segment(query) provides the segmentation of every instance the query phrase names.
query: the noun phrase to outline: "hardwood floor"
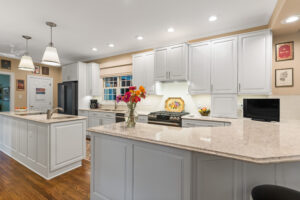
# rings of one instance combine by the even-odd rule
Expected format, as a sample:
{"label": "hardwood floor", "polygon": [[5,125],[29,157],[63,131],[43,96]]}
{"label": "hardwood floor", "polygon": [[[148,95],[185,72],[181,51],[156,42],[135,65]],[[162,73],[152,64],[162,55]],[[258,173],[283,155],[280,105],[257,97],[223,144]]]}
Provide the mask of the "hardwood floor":
{"label": "hardwood floor", "polygon": [[48,181],[31,171],[0,151],[0,200],[86,200],[90,199],[90,162],[86,160],[83,160],[83,166],[53,179]]}

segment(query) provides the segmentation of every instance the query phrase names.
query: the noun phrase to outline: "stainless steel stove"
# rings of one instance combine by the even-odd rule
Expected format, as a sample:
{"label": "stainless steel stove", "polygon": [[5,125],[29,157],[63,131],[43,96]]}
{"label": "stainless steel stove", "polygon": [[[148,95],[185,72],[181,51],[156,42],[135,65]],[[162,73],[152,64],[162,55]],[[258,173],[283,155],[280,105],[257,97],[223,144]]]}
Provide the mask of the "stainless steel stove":
{"label": "stainless steel stove", "polygon": [[157,112],[153,112],[148,115],[148,123],[151,124],[165,125],[172,126],[181,127],[182,125],[182,116],[190,114],[186,112],[173,112],[163,111],[159,111]]}

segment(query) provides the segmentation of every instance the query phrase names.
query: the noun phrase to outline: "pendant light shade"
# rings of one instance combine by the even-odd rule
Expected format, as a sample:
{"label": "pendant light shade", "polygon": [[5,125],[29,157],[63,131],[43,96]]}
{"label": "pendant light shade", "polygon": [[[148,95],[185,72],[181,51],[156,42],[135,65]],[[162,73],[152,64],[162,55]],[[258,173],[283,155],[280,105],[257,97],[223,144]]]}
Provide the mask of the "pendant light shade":
{"label": "pendant light shade", "polygon": [[24,39],[26,39],[26,51],[25,53],[21,58],[18,68],[19,70],[30,71],[34,71],[35,69],[32,58],[33,57],[29,56],[28,51],[28,40],[32,38],[29,36],[23,36]]}
{"label": "pendant light shade", "polygon": [[53,46],[52,37],[52,28],[57,26],[56,25],[56,24],[52,22],[46,22],[46,26],[47,24],[50,28],[51,32],[51,40],[49,44],[49,46],[47,46],[45,51],[43,55],[42,62],[42,64],[44,64],[52,66],[61,66],[59,58],[57,51],[57,49]]}

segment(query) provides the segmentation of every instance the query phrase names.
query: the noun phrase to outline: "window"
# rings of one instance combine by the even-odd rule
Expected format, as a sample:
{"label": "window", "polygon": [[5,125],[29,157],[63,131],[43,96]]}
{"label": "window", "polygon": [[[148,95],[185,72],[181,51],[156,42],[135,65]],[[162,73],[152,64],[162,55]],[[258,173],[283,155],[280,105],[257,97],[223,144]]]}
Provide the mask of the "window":
{"label": "window", "polygon": [[116,96],[118,95],[122,95],[122,96],[127,92],[129,91],[129,87],[132,86],[132,76],[130,75],[126,76],[112,77],[109,77],[103,78],[104,88],[104,100],[108,101],[112,101],[116,100]]}

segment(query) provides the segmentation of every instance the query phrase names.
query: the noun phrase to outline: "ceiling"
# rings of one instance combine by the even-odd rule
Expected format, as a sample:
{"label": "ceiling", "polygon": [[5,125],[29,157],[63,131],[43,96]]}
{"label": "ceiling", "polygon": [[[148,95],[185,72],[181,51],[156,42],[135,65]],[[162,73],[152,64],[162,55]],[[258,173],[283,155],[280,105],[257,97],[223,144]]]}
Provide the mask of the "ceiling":
{"label": "ceiling", "polygon": [[[182,42],[196,38],[268,24],[277,0],[25,0],[0,0],[1,9],[0,16],[0,52],[10,53],[10,45],[14,45],[14,52],[22,52],[25,47],[25,42],[21,35],[29,35],[33,38],[29,43],[30,52],[35,62],[40,62],[46,46],[49,42],[50,38],[49,28],[45,25],[45,21],[52,21],[58,24],[53,33],[55,47],[57,47],[62,64],[66,64],[71,62],[101,58],[122,53],[156,47],[173,43]],[[217,15],[219,20],[209,23],[208,18],[212,15]],[[175,33],[167,33],[168,27],[174,27]],[[136,40],[136,35],[142,35],[145,39],[141,41]],[[107,47],[109,43],[115,44],[114,48]],[[92,51],[93,46],[97,48],[98,52]]]}

